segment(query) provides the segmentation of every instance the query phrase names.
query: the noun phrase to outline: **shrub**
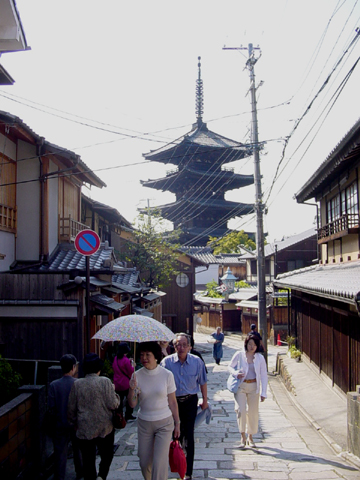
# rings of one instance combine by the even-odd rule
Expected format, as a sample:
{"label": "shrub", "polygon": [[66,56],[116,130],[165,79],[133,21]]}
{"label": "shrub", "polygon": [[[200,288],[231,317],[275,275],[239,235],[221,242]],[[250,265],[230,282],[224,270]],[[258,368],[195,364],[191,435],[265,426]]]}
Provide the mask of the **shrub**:
{"label": "shrub", "polygon": [[7,360],[3,359],[0,354],[0,406],[5,404],[15,397],[17,393],[17,389],[19,388],[21,380],[21,375],[13,371],[11,364]]}

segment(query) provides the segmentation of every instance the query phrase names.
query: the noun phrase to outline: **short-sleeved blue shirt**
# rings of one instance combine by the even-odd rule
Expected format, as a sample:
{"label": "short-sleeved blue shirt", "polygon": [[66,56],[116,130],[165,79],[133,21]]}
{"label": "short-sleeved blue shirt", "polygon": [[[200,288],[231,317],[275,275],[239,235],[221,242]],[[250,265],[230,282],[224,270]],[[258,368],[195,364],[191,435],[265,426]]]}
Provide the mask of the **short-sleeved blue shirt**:
{"label": "short-sleeved blue shirt", "polygon": [[192,394],[197,394],[199,391],[199,386],[207,383],[207,377],[204,362],[198,357],[188,353],[185,362],[181,363],[176,352],[175,353],[166,357],[161,361],[161,365],[172,372],[174,376],[176,387],[176,396],[182,396]]}

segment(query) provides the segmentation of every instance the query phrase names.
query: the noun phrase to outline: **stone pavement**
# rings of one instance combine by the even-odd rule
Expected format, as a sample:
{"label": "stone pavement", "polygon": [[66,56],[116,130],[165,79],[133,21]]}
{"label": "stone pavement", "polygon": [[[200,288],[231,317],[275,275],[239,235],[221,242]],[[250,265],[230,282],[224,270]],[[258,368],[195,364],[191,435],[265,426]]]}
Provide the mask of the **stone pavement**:
{"label": "stone pavement", "polygon": [[[305,362],[298,363],[284,355],[296,395],[289,393],[278,375],[274,375],[277,354],[286,352],[286,347],[268,346],[268,362],[269,380],[268,397],[260,406],[259,433],[253,437],[257,448],[241,450],[238,447],[240,440],[234,409],[233,395],[226,390],[227,367],[232,356],[244,344],[238,335],[225,336],[224,357],[220,365],[216,365],[211,354],[211,344],[207,343],[208,336],[205,332],[194,334],[197,349],[202,353],[208,368],[208,397],[213,409],[213,415],[210,425],[203,424],[196,429],[195,434],[196,444],[195,448],[194,479],[230,480],[237,479],[302,480],[360,479],[359,460],[341,452],[341,446],[346,440],[346,401],[327,386]],[[107,480],[142,480],[137,454],[137,426],[135,421],[127,424],[126,428],[116,433],[116,451]],[[75,478],[71,459],[68,460],[68,480]],[[177,474],[169,473],[169,479],[179,478]]]}

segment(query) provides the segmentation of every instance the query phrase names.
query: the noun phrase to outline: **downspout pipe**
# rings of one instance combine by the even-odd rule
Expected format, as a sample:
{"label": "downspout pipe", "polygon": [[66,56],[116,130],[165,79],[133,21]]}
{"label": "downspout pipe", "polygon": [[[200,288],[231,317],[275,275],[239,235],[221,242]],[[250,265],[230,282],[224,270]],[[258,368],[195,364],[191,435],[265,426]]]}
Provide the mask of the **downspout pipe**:
{"label": "downspout pipe", "polygon": [[[308,203],[304,201],[302,202],[297,202],[300,204],[312,206],[315,206],[316,208],[316,219],[317,231],[317,235],[318,237],[319,227],[319,205],[316,203]],[[317,240],[317,258],[318,262],[320,261],[319,252],[319,245]]]}
{"label": "downspout pipe", "polygon": [[40,246],[39,259],[42,264],[45,260],[44,246],[45,224],[45,207],[44,203],[45,197],[45,180],[43,168],[42,155],[42,151],[45,139],[43,137],[39,137],[36,144],[36,154],[38,158],[39,162],[39,173],[40,173],[39,177],[40,185],[40,235]]}

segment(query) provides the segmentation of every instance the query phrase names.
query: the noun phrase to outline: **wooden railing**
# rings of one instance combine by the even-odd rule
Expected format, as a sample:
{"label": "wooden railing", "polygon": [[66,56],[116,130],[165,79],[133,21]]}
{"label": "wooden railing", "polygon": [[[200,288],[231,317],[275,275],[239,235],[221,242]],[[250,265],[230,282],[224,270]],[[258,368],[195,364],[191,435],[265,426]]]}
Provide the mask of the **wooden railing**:
{"label": "wooden railing", "polygon": [[352,233],[348,231],[351,229],[359,228],[359,214],[357,213],[355,214],[346,214],[331,222],[325,225],[318,229],[318,241],[328,238],[335,235],[340,237],[343,234]]}
{"label": "wooden railing", "polygon": [[0,204],[0,229],[8,231],[14,233],[16,233],[17,221],[17,209],[6,205]]}
{"label": "wooden railing", "polygon": [[58,228],[59,236],[59,243],[63,243],[67,242],[70,243],[74,242],[77,234],[81,231],[89,228],[88,226],[72,219],[70,214],[68,217],[61,218],[59,215],[59,224]]}

